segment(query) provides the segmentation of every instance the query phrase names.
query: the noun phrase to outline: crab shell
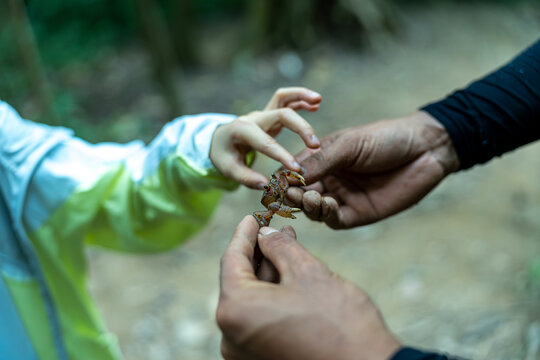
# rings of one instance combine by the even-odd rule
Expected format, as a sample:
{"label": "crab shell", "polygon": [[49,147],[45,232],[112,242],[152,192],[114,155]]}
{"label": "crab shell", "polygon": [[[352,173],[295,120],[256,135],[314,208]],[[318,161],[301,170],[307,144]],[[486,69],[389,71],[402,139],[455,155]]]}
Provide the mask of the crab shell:
{"label": "crab shell", "polygon": [[265,185],[263,195],[261,199],[261,203],[267,208],[271,203],[276,202],[280,200],[279,183],[274,183],[273,178],[268,185]]}

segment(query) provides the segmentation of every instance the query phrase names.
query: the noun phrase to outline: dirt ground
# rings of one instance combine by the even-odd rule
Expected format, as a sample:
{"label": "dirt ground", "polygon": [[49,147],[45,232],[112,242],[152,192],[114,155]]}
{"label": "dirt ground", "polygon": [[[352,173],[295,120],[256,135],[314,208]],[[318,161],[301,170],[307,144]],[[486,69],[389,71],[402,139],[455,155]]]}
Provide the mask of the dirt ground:
{"label": "dirt ground", "polygon": [[[536,269],[540,256],[540,149],[539,142],[514,152],[483,166],[450,176],[433,193],[411,210],[376,224],[346,231],[334,231],[301,216],[295,222],[274,219],[275,228],[290,223],[295,227],[301,242],[334,270],[367,291],[379,306],[389,326],[404,343],[425,348],[436,349],[469,358],[497,360],[540,359],[540,285]],[[455,5],[425,9],[402,10],[402,28],[395,39],[381,38],[372,49],[360,51],[327,42],[303,55],[303,72],[298,79],[286,79],[278,73],[279,54],[258,60],[237,60],[248,64],[240,70],[221,68],[188,74],[183,83],[189,105],[196,112],[217,111],[238,113],[262,107],[276,87],[295,84],[307,86],[320,92],[324,99],[319,113],[305,115],[321,136],[344,127],[408,113],[428,102],[439,98],[502,64],[537,39],[540,32],[540,7],[503,8],[481,5],[473,6]],[[235,226],[244,215],[260,209],[260,192],[240,189],[226,195],[206,228],[188,243],[169,253],[150,256],[136,256],[91,249],[90,254],[92,291],[112,332],[116,333],[126,358],[130,360],[149,359],[158,360],[179,359],[198,360],[219,359],[220,335],[213,319],[218,291],[218,264]],[[278,139],[293,152],[301,150],[301,143],[292,135],[284,134]],[[255,167],[267,174],[277,167],[276,163],[260,157]]]}

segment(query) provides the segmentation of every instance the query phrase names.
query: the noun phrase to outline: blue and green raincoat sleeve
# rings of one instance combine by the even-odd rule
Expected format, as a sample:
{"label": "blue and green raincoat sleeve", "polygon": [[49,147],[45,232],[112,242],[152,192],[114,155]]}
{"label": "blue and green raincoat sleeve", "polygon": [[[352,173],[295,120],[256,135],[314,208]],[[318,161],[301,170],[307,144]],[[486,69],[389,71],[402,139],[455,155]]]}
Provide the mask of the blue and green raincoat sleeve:
{"label": "blue and green raincoat sleeve", "polygon": [[[232,121],[235,116],[220,114],[205,114],[180,117],[167,124],[148,146],[139,141],[123,144],[109,143],[91,144],[74,136],[71,130],[42,125],[24,120],[6,103],[0,102],[0,186],[13,220],[15,228],[22,229],[36,255],[59,320],[61,336],[69,359],[117,359],[121,357],[114,336],[107,332],[87,290],[87,265],[84,252],[84,244],[93,244],[122,251],[151,252],[167,250],[180,243],[200,229],[209,218],[219,199],[222,189],[234,189],[236,183],[224,177],[213,167],[209,157],[210,142],[214,131],[219,125]],[[47,359],[55,352],[52,337],[46,334],[50,321],[37,286],[32,281],[25,283],[9,278],[6,282],[28,333],[40,358]]]}

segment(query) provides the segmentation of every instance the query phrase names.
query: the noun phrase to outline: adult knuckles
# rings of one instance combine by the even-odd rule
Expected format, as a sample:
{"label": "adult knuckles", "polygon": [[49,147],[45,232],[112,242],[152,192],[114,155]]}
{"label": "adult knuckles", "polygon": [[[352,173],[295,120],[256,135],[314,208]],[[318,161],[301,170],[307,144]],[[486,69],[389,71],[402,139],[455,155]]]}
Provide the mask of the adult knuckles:
{"label": "adult knuckles", "polygon": [[297,270],[299,273],[307,275],[302,277],[313,278],[318,278],[322,275],[326,275],[323,270],[320,263],[314,259],[304,257],[303,259],[296,264]]}
{"label": "adult knuckles", "polygon": [[332,273],[326,265],[318,260],[313,255],[309,254],[309,256],[302,256],[302,260],[298,264],[298,268],[299,272],[305,274],[309,277],[314,278],[327,278],[331,277]]}
{"label": "adult knuckles", "polygon": [[350,299],[352,299],[358,308],[362,309],[363,312],[378,311],[378,309],[375,305],[368,293],[356,285],[344,279],[338,274],[333,273],[336,282],[341,283],[342,293]]}
{"label": "adult knuckles", "polygon": [[310,156],[307,160],[312,160],[310,161],[324,163],[326,162],[330,151],[327,149],[323,149],[320,151],[316,152]]}
{"label": "adult knuckles", "polygon": [[331,156],[331,152],[327,149],[323,149],[314,153],[309,157],[302,162],[302,164],[305,168],[306,172],[304,175],[305,178],[311,180],[318,180],[316,179],[311,179],[312,175],[324,173],[329,164],[336,160]]}

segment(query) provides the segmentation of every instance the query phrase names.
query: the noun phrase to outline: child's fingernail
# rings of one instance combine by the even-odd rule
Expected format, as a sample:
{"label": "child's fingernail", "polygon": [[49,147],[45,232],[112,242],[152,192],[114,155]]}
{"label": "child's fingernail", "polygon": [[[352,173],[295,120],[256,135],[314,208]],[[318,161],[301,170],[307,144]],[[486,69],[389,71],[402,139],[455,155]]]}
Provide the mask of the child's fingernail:
{"label": "child's fingernail", "polygon": [[257,189],[262,190],[263,190],[266,184],[262,182],[261,182],[256,185]]}
{"label": "child's fingernail", "polygon": [[301,165],[297,162],[295,161],[293,164],[293,166],[296,167],[294,168],[299,170],[301,169]]}
{"label": "child's fingernail", "polygon": [[316,135],[312,135],[311,140],[313,144],[320,146],[320,141]]}
{"label": "child's fingernail", "polygon": [[316,97],[322,96],[320,94],[314,91],[311,91],[311,96]]}
{"label": "child's fingernail", "polygon": [[259,230],[259,232],[263,235],[268,235],[272,233],[278,232],[279,231],[275,229],[270,227],[264,227]]}

